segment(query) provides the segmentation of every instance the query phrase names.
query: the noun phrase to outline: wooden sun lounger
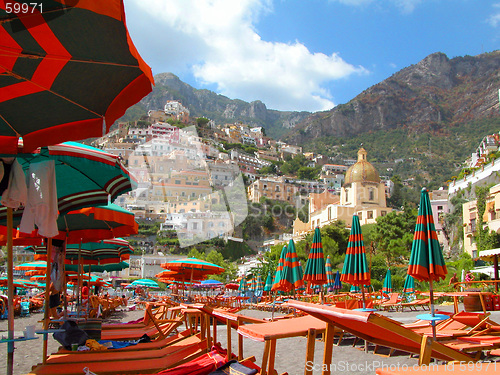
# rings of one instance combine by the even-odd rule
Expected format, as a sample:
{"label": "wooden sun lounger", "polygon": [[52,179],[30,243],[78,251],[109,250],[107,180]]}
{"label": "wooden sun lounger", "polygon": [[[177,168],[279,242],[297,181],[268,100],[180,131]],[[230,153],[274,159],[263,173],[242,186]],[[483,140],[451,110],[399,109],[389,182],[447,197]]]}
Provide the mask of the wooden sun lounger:
{"label": "wooden sun lounger", "polygon": [[198,342],[193,342],[171,346],[161,350],[162,355],[154,358],[143,356],[150,351],[130,352],[126,353],[128,358],[114,361],[110,363],[108,360],[92,362],[84,361],[86,362],[47,364],[38,366],[34,368],[30,374],[45,375],[80,375],[85,372],[82,370],[87,367],[90,371],[100,375],[125,374],[155,373],[168,368],[174,367],[191,360],[207,352],[207,341],[198,339]]}
{"label": "wooden sun lounger", "polygon": [[417,311],[417,307],[422,307],[423,311],[427,305],[427,309],[430,302],[430,298],[425,298],[423,299],[416,299],[410,302],[405,303],[401,303],[400,306],[401,311],[404,311],[405,308],[409,308],[412,311]]}
{"label": "wooden sun lounger", "polygon": [[127,340],[136,340],[141,338],[145,334],[151,338],[159,337],[166,337],[171,333],[185,321],[183,317],[179,317],[174,319],[163,320],[159,322],[154,321],[155,325],[141,329],[138,328],[134,329],[110,330],[105,330],[101,332],[101,340],[110,340],[114,341]]}
{"label": "wooden sun lounger", "polygon": [[474,359],[470,356],[436,341],[432,341],[427,335],[423,335],[406,328],[402,324],[391,319],[373,312],[355,311],[337,308],[329,306],[318,305],[296,301],[288,301],[291,307],[304,311],[311,315],[328,323],[326,335],[324,362],[329,369],[331,363],[333,339],[333,329],[337,327],[375,345],[396,349],[420,355],[418,360],[422,364],[428,364],[432,358],[449,361],[473,361]]}
{"label": "wooden sun lounger", "polygon": [[48,358],[58,358],[61,356],[65,356],[69,354],[80,355],[84,356],[93,353],[125,352],[132,351],[159,349],[175,343],[194,334],[191,330],[185,330],[175,335],[151,341],[116,349],[108,349],[88,351],[72,351],[63,349],[58,351],[59,352],[53,354]]}

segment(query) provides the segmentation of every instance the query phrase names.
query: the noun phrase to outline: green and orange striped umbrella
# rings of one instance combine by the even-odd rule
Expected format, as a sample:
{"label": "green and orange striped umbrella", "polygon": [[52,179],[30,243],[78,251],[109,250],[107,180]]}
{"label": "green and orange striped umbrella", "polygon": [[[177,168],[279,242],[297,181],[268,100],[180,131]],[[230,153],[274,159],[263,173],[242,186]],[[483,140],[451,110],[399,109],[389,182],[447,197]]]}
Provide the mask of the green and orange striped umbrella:
{"label": "green and orange striped umbrella", "polygon": [[293,290],[300,290],[303,288],[305,288],[303,280],[303,272],[297,256],[294,243],[291,238],[288,245],[288,250],[286,255],[285,262],[283,268],[283,276],[279,283],[279,289],[285,292],[289,292]]}
{"label": "green and orange striped umbrella", "polygon": [[333,292],[334,290],[334,285],[335,279],[333,275],[333,271],[332,269],[330,256],[328,256],[326,261],[325,263],[325,267],[327,278],[327,282],[325,286],[328,292]]}
{"label": "green and orange striped umbrella", "polygon": [[367,262],[364,243],[358,216],[353,214],[351,230],[347,247],[346,255],[343,268],[340,279],[343,282],[358,286],[365,285],[370,285],[371,280]]}
{"label": "green and orange striped umbrella", "polygon": [[272,288],[273,282],[273,275],[272,277],[271,273],[268,273],[264,287],[264,292],[270,292]]}
{"label": "green and orange striped umbrella", "polygon": [[429,282],[431,318],[432,323],[433,339],[436,340],[436,331],[434,321],[436,315],[434,310],[433,295],[433,281],[445,278],[447,271],[442,252],[437,236],[434,223],[431,205],[427,189],[423,188],[421,192],[421,196],[411,253],[407,274],[418,280]]}
{"label": "green and orange striped umbrella", "polygon": [[423,188],[421,194],[420,204],[417,219],[408,270],[408,274],[421,281],[436,281],[440,279],[444,279],[447,273],[447,270],[435,228],[430,200],[427,189]]}
{"label": "green and orange striped umbrella", "polygon": [[278,261],[278,266],[274,277],[274,281],[271,290],[273,291],[277,291],[282,289],[279,289],[280,282],[283,278],[283,270],[288,250],[286,246],[284,246],[281,252],[280,257]]}
{"label": "green and orange striped umbrella", "polygon": [[415,292],[414,279],[411,275],[407,275],[404,282],[403,289],[403,293],[413,293]]}
{"label": "green and orange striped umbrella", "polygon": [[315,230],[312,243],[304,273],[303,280],[311,283],[311,285],[322,285],[328,282],[327,278],[324,255],[322,243],[320,230],[317,226]]}
{"label": "green and orange striped umbrella", "polygon": [[388,269],[385,276],[382,289],[382,292],[387,293],[392,293],[393,288],[392,287],[392,280],[391,273],[390,269]]}

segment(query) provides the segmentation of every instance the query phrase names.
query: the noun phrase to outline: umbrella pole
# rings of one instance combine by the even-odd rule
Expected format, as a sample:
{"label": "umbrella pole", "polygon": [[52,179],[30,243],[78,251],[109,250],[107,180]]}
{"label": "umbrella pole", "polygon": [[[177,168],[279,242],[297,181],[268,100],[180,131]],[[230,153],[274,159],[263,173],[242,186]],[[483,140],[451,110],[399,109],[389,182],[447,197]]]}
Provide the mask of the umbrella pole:
{"label": "umbrella pole", "polygon": [[[8,288],[8,339],[13,341],[14,337],[14,298],[13,275],[13,233],[12,235],[13,227],[13,209],[7,206],[7,254]],[[7,375],[13,375],[14,350],[14,342],[9,340],[8,345],[7,368]]]}
{"label": "umbrella pole", "polygon": [[[44,316],[44,330],[48,330],[50,317],[50,294],[51,272],[51,261],[52,243],[52,239],[47,239],[47,256],[46,279],[45,303]],[[47,354],[48,335],[44,334],[43,337],[43,364],[46,364]]]}
{"label": "umbrella pole", "polygon": [[364,285],[361,285],[362,297],[363,309],[366,309],[365,294],[364,289]]}
{"label": "umbrella pole", "polygon": [[81,262],[82,261],[81,256],[81,249],[82,243],[81,240],[79,244],[78,255],[78,265],[77,286],[77,299],[76,297],[77,304],[76,302],[77,310],[77,318],[81,317],[80,316],[80,311],[82,303],[81,296],[82,280],[83,270]]}
{"label": "umbrella pole", "polygon": [[[434,318],[435,314],[434,304],[433,299],[433,282],[431,278],[429,281],[429,283],[430,301],[431,317]],[[431,322],[432,327],[433,339],[435,342],[436,340],[436,331],[435,322],[433,319]]]}

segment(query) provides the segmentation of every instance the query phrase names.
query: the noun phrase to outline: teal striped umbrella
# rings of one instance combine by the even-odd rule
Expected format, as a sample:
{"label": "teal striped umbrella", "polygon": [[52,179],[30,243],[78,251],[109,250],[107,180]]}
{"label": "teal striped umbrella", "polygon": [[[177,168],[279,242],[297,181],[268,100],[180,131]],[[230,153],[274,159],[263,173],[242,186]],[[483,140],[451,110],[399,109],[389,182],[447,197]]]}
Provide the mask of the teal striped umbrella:
{"label": "teal striped umbrella", "polygon": [[[447,270],[435,228],[433,217],[432,209],[427,189],[423,188],[421,192],[421,196],[411,253],[407,274],[418,280],[429,281],[431,318],[435,317],[433,298],[433,281],[446,278]],[[433,335],[433,339],[436,340],[435,324],[432,325]]]}
{"label": "teal striped umbrella", "polygon": [[291,238],[288,245],[288,249],[283,269],[283,278],[279,282],[279,289],[285,292],[289,292],[293,290],[298,290],[304,287],[303,276],[303,272],[297,256],[294,243]]}
{"label": "teal striped umbrella", "polygon": [[335,280],[334,278],[332,269],[330,256],[328,256],[325,264],[325,268],[327,277],[327,282],[325,286],[326,286],[328,292],[333,292],[334,290],[334,284]]}
{"label": "teal striped umbrella", "polygon": [[155,288],[159,288],[159,286],[157,282],[153,280],[149,279],[139,279],[132,282],[132,283],[127,286],[127,288],[142,287]]}
{"label": "teal striped umbrella", "polygon": [[351,285],[350,292],[351,293],[361,293],[361,288],[359,286],[355,285]]}
{"label": "teal striped umbrella", "polygon": [[[343,267],[340,280],[356,286],[371,285],[371,280],[367,262],[364,243],[358,216],[357,215],[353,215],[350,235]],[[360,288],[363,296],[363,310],[366,306],[364,295],[364,288]]]}
{"label": "teal striped umbrella", "polygon": [[382,292],[388,293],[392,293],[393,287],[392,289],[392,285],[391,272],[389,268],[386,273],[386,274],[383,285]]}
{"label": "teal striped umbrella", "polygon": [[273,282],[273,275],[272,277],[271,273],[268,273],[264,287],[264,291],[266,292],[270,292],[272,288]]}
{"label": "teal striped umbrella", "polygon": [[314,233],[313,240],[309,254],[303,277],[303,280],[311,283],[311,285],[322,285],[327,283],[327,276],[324,257],[323,247],[322,245],[320,229],[316,226]]}
{"label": "teal striped umbrella", "polygon": [[403,286],[403,293],[413,293],[415,292],[414,279],[411,275],[407,275]]}
{"label": "teal striped umbrella", "polygon": [[279,287],[281,281],[283,277],[283,270],[288,250],[286,246],[284,246],[281,252],[280,257],[278,262],[278,266],[275,274],[272,289],[272,291],[276,291],[281,290]]}
{"label": "teal striped umbrella", "polygon": [[262,278],[259,274],[256,279],[255,290],[255,294],[258,296],[262,296],[262,294],[264,290],[264,281],[263,283]]}
{"label": "teal striped umbrella", "polygon": [[243,278],[240,281],[240,285],[238,289],[239,293],[243,295],[247,292],[247,282],[245,277],[241,277]]}

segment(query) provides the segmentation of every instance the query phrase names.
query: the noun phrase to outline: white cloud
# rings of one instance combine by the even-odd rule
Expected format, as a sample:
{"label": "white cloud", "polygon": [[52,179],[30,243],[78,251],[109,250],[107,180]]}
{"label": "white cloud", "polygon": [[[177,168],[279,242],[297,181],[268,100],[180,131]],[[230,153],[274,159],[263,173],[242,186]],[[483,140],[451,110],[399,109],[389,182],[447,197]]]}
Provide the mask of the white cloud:
{"label": "white cloud", "polygon": [[497,8],[496,12],[489,17],[488,20],[487,20],[490,25],[494,27],[497,27],[500,22],[500,3],[497,3],[492,6],[495,8]]}
{"label": "white cloud", "polygon": [[[262,40],[255,28],[255,24],[261,15],[272,11],[272,0],[147,0],[131,0],[130,8],[141,12],[146,19],[142,21],[143,30],[134,30],[145,38],[148,31],[151,45],[155,43],[155,54],[149,59],[147,54],[140,50],[144,58],[153,66],[166,66],[163,60],[180,69],[191,69],[195,77],[204,84],[217,86],[219,93],[248,101],[260,99],[270,108],[285,110],[304,110],[315,111],[333,108],[332,96],[325,86],[329,81],[342,78],[355,73],[362,74],[367,72],[364,68],[351,65],[335,54],[312,53],[307,47],[298,41],[288,44]],[[156,32],[153,37],[150,30],[151,26],[155,27]],[[132,27],[128,19],[129,26],[132,34]]]}

